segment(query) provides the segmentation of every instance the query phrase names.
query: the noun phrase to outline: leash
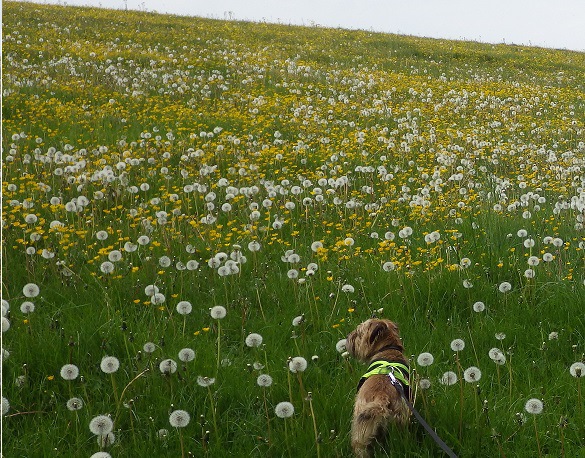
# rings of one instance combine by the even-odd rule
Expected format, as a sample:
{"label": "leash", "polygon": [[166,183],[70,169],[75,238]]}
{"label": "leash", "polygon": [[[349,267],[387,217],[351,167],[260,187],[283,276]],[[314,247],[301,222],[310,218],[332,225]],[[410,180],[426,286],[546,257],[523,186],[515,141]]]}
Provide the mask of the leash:
{"label": "leash", "polygon": [[423,426],[427,432],[432,438],[440,447],[450,458],[457,458],[457,456],[449,447],[436,433],[428,424],[420,414],[414,407],[408,398],[405,394],[404,389],[401,382],[396,378],[392,372],[387,374],[390,379],[391,383],[397,390],[406,403],[409,409],[419,422]]}

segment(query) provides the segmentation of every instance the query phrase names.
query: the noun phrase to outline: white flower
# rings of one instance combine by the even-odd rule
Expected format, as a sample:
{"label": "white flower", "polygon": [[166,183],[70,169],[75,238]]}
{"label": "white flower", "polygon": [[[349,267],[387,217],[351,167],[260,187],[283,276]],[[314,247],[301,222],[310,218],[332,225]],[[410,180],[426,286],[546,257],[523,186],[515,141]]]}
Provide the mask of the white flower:
{"label": "white flower", "polygon": [[226,307],[221,306],[217,305],[219,306],[215,306],[210,309],[210,314],[212,318],[217,319],[222,319],[226,316],[227,312],[225,308]]}
{"label": "white flower", "polygon": [[266,374],[262,374],[258,376],[257,381],[258,386],[263,387],[267,387],[271,386],[272,382],[272,377]]}
{"label": "white flower", "polygon": [[348,284],[346,284],[342,286],[341,290],[346,293],[352,293],[356,290],[355,289],[352,285]]}
{"label": "white flower", "polygon": [[471,366],[464,371],[464,380],[469,383],[473,383],[478,381],[482,378],[481,377],[482,374],[480,369],[474,366]]}
{"label": "white flower", "polygon": [[36,284],[32,283],[27,283],[23,288],[23,295],[28,298],[32,298],[38,296],[40,292],[39,288]]}
{"label": "white flower", "polygon": [[535,414],[540,414],[543,410],[543,405],[542,401],[536,398],[532,398],[527,401],[525,405],[525,409],[528,413]]}
{"label": "white flower", "polygon": [[446,371],[442,376],[440,380],[440,382],[444,385],[445,385],[449,386],[454,384],[457,383],[458,378],[456,373],[452,371]]}
{"label": "white flower", "polygon": [[99,447],[102,448],[108,447],[112,445],[115,441],[115,435],[111,432],[106,434],[97,436],[97,442]]}
{"label": "white flower", "polygon": [[485,304],[483,303],[484,302],[478,301],[473,304],[473,310],[476,312],[483,312],[485,309]]}
{"label": "white flower", "polygon": [[347,349],[346,347],[347,343],[347,339],[344,338],[344,339],[339,340],[336,344],[336,350],[338,353],[342,353],[346,351]]}
{"label": "white flower", "polygon": [[193,349],[189,348],[184,348],[179,351],[178,356],[179,360],[183,362],[189,362],[195,359],[195,352]]}
{"label": "white flower", "polygon": [[118,359],[116,357],[112,356],[106,356],[101,360],[100,367],[103,372],[109,374],[116,372],[119,368],[120,364]]}
{"label": "white flower", "polygon": [[501,365],[505,364],[506,360],[506,358],[504,354],[500,349],[496,348],[492,348],[488,353],[489,356],[496,364]]}
{"label": "white flower", "polygon": [[79,398],[73,397],[66,402],[67,409],[70,411],[74,411],[79,410],[83,407],[83,401]]}
{"label": "white flower", "polygon": [[418,356],[417,361],[418,365],[425,367],[432,365],[434,361],[434,358],[432,354],[428,352],[423,352]]}
{"label": "white flower", "polygon": [[319,249],[323,248],[323,243],[319,241],[316,241],[311,244],[311,249],[313,252],[317,252]]}
{"label": "white flower", "polygon": [[500,292],[505,293],[509,292],[512,288],[511,284],[508,282],[502,282],[499,286],[498,288]]}
{"label": "white flower", "polygon": [[186,301],[181,301],[177,304],[176,308],[177,312],[182,315],[186,315],[192,312],[192,306],[190,302]]}
{"label": "white flower", "polygon": [[144,352],[147,353],[152,353],[155,351],[156,347],[156,345],[152,342],[146,342],[143,347]]}
{"label": "white flower", "polygon": [[21,304],[20,309],[22,313],[27,314],[32,313],[35,309],[35,304],[29,301],[26,301]]}
{"label": "white flower", "polygon": [[581,362],[576,362],[571,365],[569,369],[570,373],[573,377],[578,378],[585,377],[585,364]]}
{"label": "white flower", "polygon": [[161,361],[159,365],[159,370],[164,374],[172,374],[176,372],[177,368],[177,364],[174,360],[170,359],[166,359],[162,361]]}
{"label": "white flower", "polygon": [[462,351],[465,347],[465,342],[461,339],[454,339],[451,343],[450,345],[452,350],[456,352]]}
{"label": "white flower", "polygon": [[3,416],[10,410],[10,404],[8,400],[4,397],[2,397],[1,404],[0,415]]}
{"label": "white flower", "polygon": [[164,295],[165,294],[159,293],[157,292],[151,296],[151,303],[154,305],[156,305],[164,303],[166,299]]}
{"label": "white flower", "polygon": [[73,380],[77,378],[79,374],[79,370],[77,366],[73,364],[66,364],[61,368],[60,373],[61,377],[65,380]]}
{"label": "white flower", "polygon": [[259,347],[262,343],[263,339],[261,335],[256,333],[251,333],[246,337],[245,342],[248,347]]}
{"label": "white flower", "polygon": [[275,413],[277,417],[282,418],[286,418],[291,417],[294,413],[294,406],[289,402],[284,401],[286,402],[281,402],[276,405],[275,409]]}
{"label": "white flower", "polygon": [[89,428],[92,433],[96,435],[102,435],[107,434],[111,432],[113,428],[113,422],[110,417],[104,415],[100,415],[95,417],[90,421]]}
{"label": "white flower", "polygon": [[184,427],[188,425],[190,421],[190,417],[189,413],[183,410],[176,410],[171,413],[169,417],[169,421],[172,427],[179,428]]}
{"label": "white flower", "polygon": [[206,387],[211,386],[214,382],[215,384],[215,378],[212,378],[204,376],[198,376],[197,378],[197,382],[199,386]]}
{"label": "white flower", "polygon": [[303,323],[305,319],[304,314],[302,315],[296,316],[292,321],[292,325],[296,327],[297,326],[298,326],[302,323]]}
{"label": "white flower", "polygon": [[289,362],[289,370],[293,373],[304,372],[306,369],[308,364],[306,359],[302,357],[298,356],[297,357],[293,357]]}
{"label": "white flower", "polygon": [[389,262],[385,262],[382,267],[384,271],[389,272],[395,270],[395,265],[393,262],[387,261]]}

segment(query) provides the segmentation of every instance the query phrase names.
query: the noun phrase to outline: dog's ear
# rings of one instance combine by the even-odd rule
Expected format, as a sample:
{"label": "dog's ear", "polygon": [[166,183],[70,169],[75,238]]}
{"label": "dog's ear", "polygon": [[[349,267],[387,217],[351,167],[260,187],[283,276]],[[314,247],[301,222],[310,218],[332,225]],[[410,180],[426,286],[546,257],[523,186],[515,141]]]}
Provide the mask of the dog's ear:
{"label": "dog's ear", "polygon": [[384,336],[388,333],[388,329],[386,325],[384,323],[380,322],[376,324],[370,335],[370,344],[372,344],[379,338]]}

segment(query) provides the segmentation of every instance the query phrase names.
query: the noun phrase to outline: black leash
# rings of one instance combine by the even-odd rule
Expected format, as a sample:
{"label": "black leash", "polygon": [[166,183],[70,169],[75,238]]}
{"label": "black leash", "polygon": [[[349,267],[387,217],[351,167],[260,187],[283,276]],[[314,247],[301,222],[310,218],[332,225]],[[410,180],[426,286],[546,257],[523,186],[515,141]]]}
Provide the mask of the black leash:
{"label": "black leash", "polygon": [[424,427],[427,432],[433,439],[450,458],[457,458],[457,456],[449,447],[436,433],[428,424],[420,414],[414,407],[408,398],[405,394],[402,384],[392,375],[394,374],[388,374],[392,384],[397,390],[406,403],[408,407],[422,426]]}

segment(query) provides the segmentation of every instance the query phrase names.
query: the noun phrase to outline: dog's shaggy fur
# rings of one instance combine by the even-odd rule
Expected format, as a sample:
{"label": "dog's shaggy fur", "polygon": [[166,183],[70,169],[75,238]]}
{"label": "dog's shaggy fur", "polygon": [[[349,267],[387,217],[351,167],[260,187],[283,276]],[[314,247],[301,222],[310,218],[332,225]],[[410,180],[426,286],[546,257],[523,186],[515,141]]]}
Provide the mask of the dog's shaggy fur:
{"label": "dog's shaggy fur", "polygon": [[[383,440],[388,431],[388,426],[391,422],[400,425],[407,425],[410,413],[408,408],[397,389],[392,385],[388,375],[372,375],[366,379],[356,395],[352,422],[351,443],[356,456],[362,458],[371,456],[373,443]],[[391,321],[383,319],[370,319],[360,324],[347,338],[347,349],[350,355],[369,364],[381,360],[409,364],[403,354],[403,348],[397,325]]]}

